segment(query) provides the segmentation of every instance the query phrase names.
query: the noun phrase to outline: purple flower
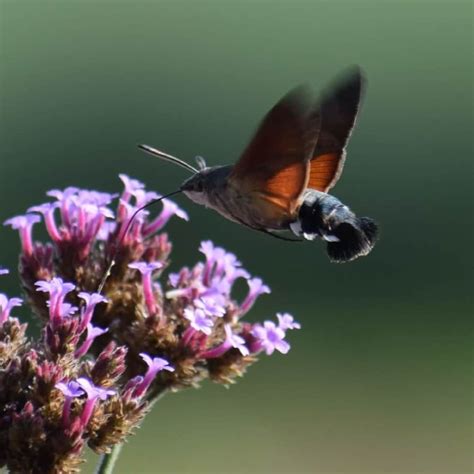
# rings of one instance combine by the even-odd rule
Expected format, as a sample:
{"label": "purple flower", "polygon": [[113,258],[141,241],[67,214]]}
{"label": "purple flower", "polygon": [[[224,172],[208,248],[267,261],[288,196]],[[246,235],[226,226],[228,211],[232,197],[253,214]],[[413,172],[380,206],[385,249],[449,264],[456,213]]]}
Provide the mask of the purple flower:
{"label": "purple flower", "polygon": [[150,235],[156,232],[165,226],[171,217],[175,215],[180,218],[187,221],[189,220],[188,214],[183,210],[175,203],[168,199],[163,199],[163,210],[153,221],[148,224],[144,226],[143,233],[145,237]]}
{"label": "purple flower", "polygon": [[234,254],[227,253],[224,259],[224,266],[223,266],[225,274],[225,279],[230,287],[228,291],[230,294],[230,289],[234,283],[238,278],[243,278],[248,280],[250,278],[250,274],[244,269],[240,267],[240,262],[236,259]]}
{"label": "purple flower", "polygon": [[32,229],[33,225],[41,220],[39,216],[32,214],[28,214],[24,215],[16,216],[5,221],[3,225],[10,225],[14,230],[19,230],[23,253],[27,256],[31,256],[33,252]]}
{"label": "purple flower", "polygon": [[161,195],[155,192],[151,191],[146,191],[143,189],[137,189],[139,190],[135,190],[132,194],[135,199],[135,206],[138,207],[142,207],[154,200],[155,200],[161,197]]}
{"label": "purple flower", "polygon": [[[80,203],[87,204],[93,204],[101,208],[109,205],[114,198],[118,197],[118,194],[114,194],[95,191],[96,190],[91,190],[79,189],[77,193],[78,199]],[[106,210],[110,212],[110,210]]]}
{"label": "purple flower", "polygon": [[73,398],[78,397],[84,394],[85,393],[84,391],[76,381],[71,381],[67,383],[63,382],[58,383],[54,386],[58,389],[67,397],[71,397]]}
{"label": "purple flower", "polygon": [[248,279],[250,276],[247,271],[241,268],[241,263],[233,253],[227,252],[222,247],[215,247],[211,241],[205,241],[201,243],[200,250],[206,257],[206,261],[203,272],[202,279],[203,284],[209,288],[208,292],[220,294],[226,297],[229,296],[233,285],[238,278],[244,278]]}
{"label": "purple flower", "polygon": [[210,290],[205,286],[202,283],[199,279],[190,278],[188,281],[184,282],[185,286],[174,289],[166,292],[165,296],[169,299],[184,297],[192,300],[195,298],[205,294],[210,296],[211,294]]}
{"label": "purple flower", "polygon": [[66,383],[61,381],[54,386],[58,389],[64,394],[65,398],[65,402],[63,407],[62,418],[64,427],[68,427],[70,423],[70,415],[72,403],[73,399],[79,397],[85,393],[84,391],[76,381],[71,381]]}
{"label": "purple flower", "polygon": [[285,336],[285,331],[270,321],[265,321],[263,325],[255,324],[252,330],[252,334],[258,341],[260,345],[265,351],[267,355],[271,355],[276,350],[284,354],[285,354],[289,351],[290,347],[289,343],[284,340]]}
{"label": "purple flower", "polygon": [[101,303],[109,301],[103,296],[99,293],[95,293],[79,292],[78,296],[85,301],[86,305],[85,309],[82,311],[81,320],[80,330],[81,332],[85,330],[87,326],[90,322],[92,318],[94,310],[96,305]]}
{"label": "purple flower", "polygon": [[45,194],[51,197],[55,197],[58,201],[62,201],[75,194],[79,191],[79,188],[71,186],[66,188],[62,191],[57,189],[50,190]]}
{"label": "purple flower", "polygon": [[[73,315],[77,312],[78,308],[74,306],[69,303],[62,303],[58,309],[58,316],[61,318],[69,317]],[[50,301],[46,303],[49,308],[50,306]]]}
{"label": "purple flower", "polygon": [[75,285],[71,283],[65,282],[59,277],[55,277],[48,281],[44,280],[40,280],[35,283],[35,286],[37,286],[37,291],[46,292],[50,293],[50,295],[59,294],[66,294],[75,289]]}
{"label": "purple flower", "polygon": [[[199,308],[193,308],[189,307],[184,310],[184,317],[190,321],[190,325],[194,330],[199,331],[207,335],[211,334],[214,323],[212,319],[208,316],[204,310]],[[190,339],[187,336],[186,339]]]}
{"label": "purple flower", "polygon": [[71,239],[75,239],[79,242],[86,248],[91,244],[96,237],[105,221],[106,218],[113,218],[113,213],[107,208],[103,206],[100,207],[95,204],[85,204],[83,203],[78,205],[76,210],[77,216],[75,216],[74,222],[69,229]]}
{"label": "purple flower", "polygon": [[136,394],[137,390],[143,382],[144,376],[137,375],[128,380],[122,390],[121,395],[122,400],[126,401],[131,399],[135,399],[140,398]]}
{"label": "purple flower", "polygon": [[10,315],[10,313],[13,307],[17,307],[22,305],[23,301],[19,298],[9,298],[4,294],[0,292],[0,326],[7,321]]}
{"label": "purple flower", "polygon": [[75,351],[74,355],[76,358],[80,358],[86,354],[93,342],[95,338],[107,332],[108,328],[103,329],[92,325],[90,322],[87,326],[87,334],[86,338],[80,347]]}
{"label": "purple flower", "polygon": [[199,248],[199,251],[205,255],[207,261],[214,261],[215,257],[216,248],[213,243],[213,242],[209,240],[207,241],[202,241]]}
{"label": "purple flower", "polygon": [[[56,198],[57,202],[49,204],[38,206],[32,209],[45,215],[46,224],[49,232],[55,242],[66,241],[73,242],[77,247],[77,251],[80,258],[86,258],[89,252],[90,247],[97,236],[106,218],[113,218],[114,214],[107,206],[117,196],[107,193],[102,193],[95,191],[78,189],[74,187],[64,189],[64,191],[56,190],[49,191],[47,194]],[[60,211],[62,224],[60,233],[57,228],[54,219],[53,214],[55,207],[59,207]]]}
{"label": "purple flower", "polygon": [[87,399],[82,412],[81,417],[81,424],[84,429],[86,427],[93,413],[94,408],[96,403],[98,399],[102,400],[106,400],[110,396],[116,394],[116,390],[106,389],[102,388],[94,385],[90,380],[84,377],[77,378],[77,382],[87,395]]}
{"label": "purple flower", "polygon": [[195,307],[204,311],[206,315],[211,316],[219,317],[223,317],[226,312],[225,307],[219,304],[214,298],[204,296],[193,301]]}
{"label": "purple flower", "polygon": [[162,268],[163,264],[160,262],[153,262],[149,263],[145,262],[135,262],[128,265],[130,268],[134,269],[139,270],[142,275],[142,282],[144,293],[145,301],[148,311],[150,315],[154,315],[158,313],[158,308],[154,294],[153,290],[152,273],[154,271]]}
{"label": "purple flower", "polygon": [[63,306],[65,296],[75,288],[75,285],[71,283],[65,282],[59,277],[55,277],[48,281],[41,280],[36,282],[34,286],[37,286],[37,291],[50,293],[49,304],[50,321],[55,322],[59,321],[63,315],[63,310],[66,310],[66,314],[71,308],[71,306],[67,307]]}
{"label": "purple flower", "polygon": [[94,398],[98,398],[101,400],[106,400],[108,397],[116,394],[116,390],[108,389],[96,386],[88,379],[84,377],[81,377],[76,380],[80,386],[86,393],[89,399]]}
{"label": "purple flower", "polygon": [[245,270],[241,269],[241,263],[234,254],[220,247],[215,247],[211,241],[205,241],[201,243],[200,251],[206,256],[206,262],[204,272],[203,280],[208,283],[212,280],[222,279],[224,277],[230,280],[231,285],[237,277],[235,275],[236,272],[242,272],[242,276],[248,277],[248,274]]}
{"label": "purple flower", "polygon": [[181,275],[179,274],[181,273],[170,273],[168,277],[170,285],[175,288],[176,288],[180,280]]}
{"label": "purple flower", "polygon": [[224,326],[226,337],[225,341],[220,345],[201,354],[201,357],[208,359],[212,358],[216,358],[221,356],[231,348],[235,348],[239,350],[243,356],[249,355],[250,351],[245,344],[245,340],[240,336],[234,333],[233,333],[231,325],[227,324]]}
{"label": "purple flower", "polygon": [[62,222],[66,227],[72,225],[69,219],[70,207],[70,202],[71,200],[79,190],[79,188],[73,187],[66,187],[63,191],[55,189],[48,191],[46,194],[57,199],[60,210]]}
{"label": "purple flower", "polygon": [[226,333],[226,343],[230,344],[230,346],[239,350],[243,356],[249,355],[249,349],[245,345],[245,341],[242,337],[238,335],[233,333],[231,326],[227,324],[224,328]]}
{"label": "purple flower", "polygon": [[117,227],[117,223],[113,221],[105,221],[100,228],[98,232],[96,237],[98,240],[107,241],[110,236],[115,231]]}
{"label": "purple flower", "polygon": [[124,190],[121,196],[121,198],[124,202],[128,202],[133,194],[138,190],[144,189],[145,185],[141,182],[135,179],[131,178],[125,174],[119,174],[119,177],[122,181],[124,185]]}
{"label": "purple flower", "polygon": [[160,262],[150,262],[152,263],[144,262],[136,262],[129,264],[129,268],[140,270],[139,271],[143,274],[141,275],[150,274],[154,271],[163,267],[163,264]]}
{"label": "purple flower", "polygon": [[270,288],[266,285],[262,283],[264,282],[259,278],[253,278],[248,281],[249,291],[247,296],[242,303],[240,307],[241,316],[242,315],[248,312],[251,308],[255,302],[258,297],[263,294],[267,293],[267,294],[271,292]]}
{"label": "purple flower", "polygon": [[54,216],[55,209],[59,207],[59,202],[54,202],[52,203],[46,203],[28,208],[28,212],[37,212],[43,215],[45,220],[45,224],[48,232],[50,236],[53,241],[57,242],[61,240],[61,235],[57,227],[56,222]]}
{"label": "purple flower", "polygon": [[9,274],[9,270],[5,268],[0,267],[0,275],[2,275]]}
{"label": "purple flower", "polygon": [[64,189],[63,191],[55,189],[51,190],[46,193],[48,196],[55,197],[59,202],[64,202],[72,198],[84,204],[88,203],[91,204],[95,204],[99,206],[107,206],[118,194],[113,194],[100,192],[92,190],[86,190],[71,186]]}
{"label": "purple flower", "polygon": [[89,307],[94,307],[98,304],[102,302],[106,302],[108,301],[106,297],[105,297],[99,293],[78,292],[78,296],[86,302],[86,306]]}
{"label": "purple flower", "polygon": [[288,313],[277,313],[277,317],[279,322],[279,328],[285,331],[289,329],[299,329],[302,327],[301,326],[298,322],[294,320],[293,316]]}
{"label": "purple flower", "polygon": [[157,373],[162,370],[166,370],[171,372],[175,371],[173,367],[169,365],[168,361],[162,358],[158,357],[151,357],[145,353],[140,353],[140,355],[147,365],[148,367],[147,371],[141,382],[136,389],[135,394],[136,397],[141,397],[147,390],[151,384]]}
{"label": "purple flower", "polygon": [[[119,202],[118,218],[121,223],[121,230],[120,234],[122,234],[128,224],[128,222],[133,215],[135,215],[134,220],[132,227],[133,228],[134,226],[139,228],[141,234],[141,225],[149,214],[149,211],[145,210],[141,210],[138,214],[136,213],[139,209],[139,206],[133,205],[120,199]],[[137,224],[141,224],[138,227]]]}
{"label": "purple flower", "polygon": [[226,251],[222,248],[216,247],[214,256],[215,264],[214,277],[222,278],[224,275],[228,276],[234,273],[241,266],[241,262],[237,258],[235,254]]}
{"label": "purple flower", "polygon": [[95,217],[99,215],[103,215],[104,217],[112,219],[114,218],[114,214],[111,210],[104,206],[99,206],[95,204],[85,203],[87,204],[82,204],[82,209],[86,213],[91,217]]}
{"label": "purple flower", "polygon": [[224,257],[225,253],[224,249],[219,247],[215,247],[212,241],[202,241],[199,250],[206,258],[206,263],[204,269],[203,276],[203,280],[204,284],[209,285],[211,278],[211,274],[214,268],[216,262],[220,260]]}
{"label": "purple flower", "polygon": [[175,289],[171,290],[166,293],[166,297],[170,299],[175,298],[186,298],[192,302],[197,298],[208,298],[213,301],[218,306],[225,308],[231,301],[231,291],[236,279],[242,277],[246,279],[250,277],[247,271],[240,267],[241,263],[237,259],[234,254],[227,252],[222,247],[215,247],[211,241],[203,241],[200,246],[200,250],[206,257],[206,263],[198,262],[190,272],[186,267],[178,274],[172,274],[170,277],[170,283]]}

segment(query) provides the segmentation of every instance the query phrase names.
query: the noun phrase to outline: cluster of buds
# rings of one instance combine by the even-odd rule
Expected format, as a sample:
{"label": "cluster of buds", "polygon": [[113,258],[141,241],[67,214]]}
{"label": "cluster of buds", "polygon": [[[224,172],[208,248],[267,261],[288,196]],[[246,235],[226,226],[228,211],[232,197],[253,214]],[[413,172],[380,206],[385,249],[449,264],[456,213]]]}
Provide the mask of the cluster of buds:
{"label": "cluster of buds", "polygon": [[[188,215],[172,201],[164,198],[162,210],[155,217],[143,209],[130,224],[131,218],[137,210],[159,197],[155,192],[147,192],[139,181],[120,175],[125,187],[120,196],[70,187],[48,192],[54,201],[30,208],[27,214],[9,219],[4,223],[19,231],[22,247],[19,269],[21,281],[29,307],[42,323],[42,334],[36,342],[25,337],[26,325],[10,315],[12,309],[23,301],[0,294],[0,467],[6,465],[12,472],[74,472],[81,461],[81,454],[85,443],[98,453],[109,452],[114,445],[123,441],[141,421],[150,403],[161,393],[197,385],[206,378],[221,384],[231,384],[261,353],[288,352],[287,332],[300,326],[288,313],[277,314],[277,322],[250,323],[243,320],[259,296],[270,291],[260,278],[251,277],[234,255],[208,241],[201,242],[202,261],[173,273],[166,273],[172,245],[162,229],[173,215],[188,221]],[[32,227],[43,220],[51,242],[41,243],[33,240]],[[240,279],[247,281],[248,293],[239,303],[232,295],[235,282]],[[112,258],[115,262],[101,292],[97,290]],[[116,197],[119,201],[115,213],[110,206]]]}

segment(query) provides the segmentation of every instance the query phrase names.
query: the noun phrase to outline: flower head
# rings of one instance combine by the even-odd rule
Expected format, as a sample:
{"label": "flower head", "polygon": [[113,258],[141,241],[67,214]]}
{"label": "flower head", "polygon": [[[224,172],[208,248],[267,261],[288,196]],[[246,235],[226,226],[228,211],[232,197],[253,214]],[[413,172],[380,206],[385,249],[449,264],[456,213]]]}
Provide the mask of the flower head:
{"label": "flower head", "polygon": [[[33,341],[25,335],[26,325],[9,315],[12,309],[21,303],[20,299],[0,296],[0,440],[21,440],[20,450],[11,450],[7,443],[0,442],[0,462],[14,472],[72,472],[79,465],[82,448],[87,444],[97,452],[108,452],[114,444],[121,443],[139,423],[156,394],[199,385],[206,378],[221,384],[229,384],[244,373],[260,352],[288,351],[285,333],[300,326],[289,313],[277,313],[278,324],[267,321],[261,324],[245,322],[243,317],[261,295],[271,291],[260,278],[252,277],[235,254],[209,241],[200,243],[201,258],[194,265],[177,269],[164,280],[163,273],[170,264],[171,243],[162,229],[173,215],[187,221],[187,213],[171,200],[165,199],[159,212],[138,209],[161,196],[131,177],[120,175],[125,190],[119,195],[72,187],[48,192],[52,201],[29,208],[27,215],[8,220],[6,224],[20,230],[23,246],[19,269],[28,304],[41,319],[43,327],[38,340]],[[48,232],[47,242],[32,242],[31,227],[41,219]],[[248,292],[240,304],[233,295],[238,279],[247,280]]]}

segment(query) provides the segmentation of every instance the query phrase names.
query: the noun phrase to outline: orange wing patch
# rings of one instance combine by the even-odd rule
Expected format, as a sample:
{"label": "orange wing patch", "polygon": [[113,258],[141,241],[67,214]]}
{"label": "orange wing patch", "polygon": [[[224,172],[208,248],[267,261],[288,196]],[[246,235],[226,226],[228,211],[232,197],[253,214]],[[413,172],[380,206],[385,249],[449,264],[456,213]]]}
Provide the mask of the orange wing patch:
{"label": "orange wing patch", "polygon": [[308,178],[308,162],[297,162],[285,167],[261,184],[261,188],[258,193],[266,200],[274,204],[289,214],[292,214],[298,205],[298,198],[307,186]]}
{"label": "orange wing patch", "polygon": [[320,155],[312,159],[310,163],[310,170],[308,183],[308,187],[319,191],[326,192],[337,182],[342,171],[345,158],[345,151],[335,153],[329,153]]}

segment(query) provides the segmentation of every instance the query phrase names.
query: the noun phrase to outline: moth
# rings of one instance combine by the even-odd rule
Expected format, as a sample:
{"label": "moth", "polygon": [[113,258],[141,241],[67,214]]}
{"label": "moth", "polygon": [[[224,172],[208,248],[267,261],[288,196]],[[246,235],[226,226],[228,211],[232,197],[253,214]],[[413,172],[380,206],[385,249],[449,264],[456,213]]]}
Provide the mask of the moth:
{"label": "moth", "polygon": [[231,221],[276,237],[291,240],[281,234],[282,230],[291,232],[302,240],[320,239],[326,242],[329,259],[334,262],[347,262],[371,252],[377,238],[378,228],[373,219],[366,217],[359,217],[338,199],[327,192],[336,184],[341,175],[346,157],[346,146],[355,123],[360,106],[365,81],[360,69],[356,67],[348,71],[316,100],[312,99],[307,88],[302,86],[295,88],[282,98],[265,116],[248,146],[234,165],[207,167],[202,158],[198,159],[199,169],[175,157],[147,145],[138,145],[141,149],[151,154],[184,167],[194,175],[184,181],[177,192],[182,192],[194,202],[212,209]]}

